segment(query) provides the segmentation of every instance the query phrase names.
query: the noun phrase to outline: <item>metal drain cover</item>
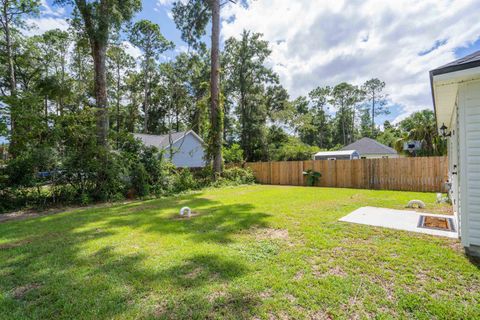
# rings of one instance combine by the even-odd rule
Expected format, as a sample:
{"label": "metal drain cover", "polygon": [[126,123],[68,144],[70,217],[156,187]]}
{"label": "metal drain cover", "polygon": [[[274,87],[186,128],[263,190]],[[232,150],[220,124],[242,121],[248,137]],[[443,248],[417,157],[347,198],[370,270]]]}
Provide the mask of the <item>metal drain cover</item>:
{"label": "metal drain cover", "polygon": [[422,228],[438,230],[450,231],[454,232],[455,230],[454,224],[453,222],[453,218],[438,217],[421,215],[419,219],[418,226],[418,227]]}

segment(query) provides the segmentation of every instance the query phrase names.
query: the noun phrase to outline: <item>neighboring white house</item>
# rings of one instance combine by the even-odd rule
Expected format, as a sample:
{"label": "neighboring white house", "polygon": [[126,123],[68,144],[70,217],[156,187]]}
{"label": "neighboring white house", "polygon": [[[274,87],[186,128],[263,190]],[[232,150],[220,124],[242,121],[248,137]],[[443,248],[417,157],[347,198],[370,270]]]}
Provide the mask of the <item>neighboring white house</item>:
{"label": "neighboring white house", "polygon": [[459,221],[459,233],[463,245],[471,255],[480,255],[480,50],[470,55],[438,68],[430,71],[430,79],[438,129],[443,136],[448,137],[449,171],[449,181],[452,186],[450,193],[452,198],[455,213]]}
{"label": "neighboring white house", "polygon": [[353,150],[343,151],[338,150],[340,151],[322,151],[317,153],[313,156],[313,160],[350,160],[359,159],[359,155],[357,151]]}
{"label": "neighboring white house", "polygon": [[358,152],[361,159],[389,158],[398,158],[399,156],[396,150],[392,148],[382,144],[375,140],[365,137],[360,139],[355,142],[344,147],[340,150],[355,150]]}
{"label": "neighboring white house", "polygon": [[165,156],[169,158],[173,152],[173,157],[171,160],[174,165],[178,167],[188,167],[192,168],[197,167],[205,167],[206,163],[205,158],[205,142],[192,130],[172,133],[170,134],[161,135],[139,134],[134,134],[134,137],[141,140],[146,146],[154,146],[160,149],[166,149]]}

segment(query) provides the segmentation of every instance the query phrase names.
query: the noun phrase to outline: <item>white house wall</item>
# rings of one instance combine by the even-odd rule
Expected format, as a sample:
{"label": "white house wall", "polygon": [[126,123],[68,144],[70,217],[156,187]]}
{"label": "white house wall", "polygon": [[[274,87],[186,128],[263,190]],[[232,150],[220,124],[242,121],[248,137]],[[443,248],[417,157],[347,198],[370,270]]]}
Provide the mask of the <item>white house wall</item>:
{"label": "white house wall", "polygon": [[[191,134],[188,134],[183,138],[173,144],[173,148],[172,149],[174,152],[172,163],[178,167],[205,167],[205,162],[204,158],[205,156],[204,151],[204,147],[200,141]],[[170,151],[168,147],[166,150],[166,155],[169,159],[170,155]]]}
{"label": "white house wall", "polygon": [[461,216],[462,242],[466,247],[471,246],[480,246],[480,81],[467,83],[462,85],[459,94],[459,127],[460,135],[459,139],[460,151],[460,173],[461,207],[460,212]]}
{"label": "white house wall", "polygon": [[399,155],[397,154],[363,154],[362,153],[361,158],[372,159],[391,158],[399,158]]}

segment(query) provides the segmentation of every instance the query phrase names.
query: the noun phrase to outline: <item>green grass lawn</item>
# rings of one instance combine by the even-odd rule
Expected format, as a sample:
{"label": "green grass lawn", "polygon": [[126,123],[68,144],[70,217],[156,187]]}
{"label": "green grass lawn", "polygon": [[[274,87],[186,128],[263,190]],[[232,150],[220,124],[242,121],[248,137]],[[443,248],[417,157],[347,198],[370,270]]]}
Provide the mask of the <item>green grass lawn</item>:
{"label": "green grass lawn", "polygon": [[[434,204],[435,194],[343,189],[261,186],[257,185],[208,190],[204,192],[178,197],[84,209],[26,220],[0,223],[0,319],[139,319],[162,318],[174,319],[235,318],[259,319],[402,318],[437,319],[480,319],[480,268],[464,255],[457,241],[430,236],[338,222],[339,218],[361,206],[377,206],[401,209],[410,199],[420,199],[426,202],[431,211],[442,212],[446,208]],[[189,220],[178,218],[178,210],[186,204],[199,214]]]}

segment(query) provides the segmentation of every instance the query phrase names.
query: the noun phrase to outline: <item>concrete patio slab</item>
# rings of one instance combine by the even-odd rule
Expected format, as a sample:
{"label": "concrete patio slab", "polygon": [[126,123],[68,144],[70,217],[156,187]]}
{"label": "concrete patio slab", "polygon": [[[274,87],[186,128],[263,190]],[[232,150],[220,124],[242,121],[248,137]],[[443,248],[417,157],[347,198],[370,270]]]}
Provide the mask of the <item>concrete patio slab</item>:
{"label": "concrete patio slab", "polygon": [[[427,234],[452,238],[458,238],[458,232],[457,220],[455,216],[434,214],[412,211],[388,209],[389,208],[367,207],[362,207],[339,219],[339,221],[375,226],[408,231]],[[418,226],[419,219],[421,215],[438,217],[453,218],[455,231],[449,231],[423,228]]]}

